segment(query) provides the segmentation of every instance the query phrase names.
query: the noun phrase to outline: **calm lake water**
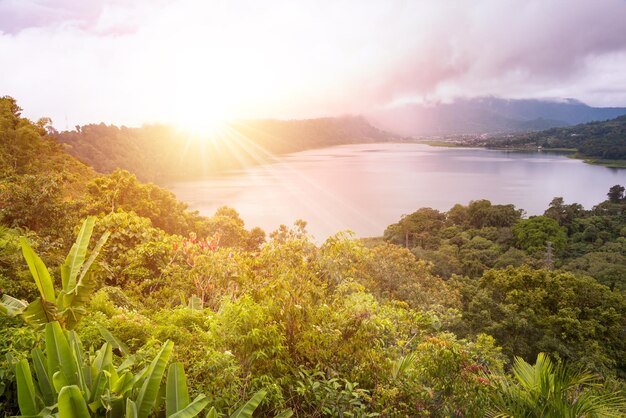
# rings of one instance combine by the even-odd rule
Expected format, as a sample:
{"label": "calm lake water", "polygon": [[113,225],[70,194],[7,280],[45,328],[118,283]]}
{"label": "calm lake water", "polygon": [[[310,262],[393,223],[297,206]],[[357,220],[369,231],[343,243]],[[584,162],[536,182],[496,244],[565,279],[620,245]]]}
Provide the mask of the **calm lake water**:
{"label": "calm lake water", "polygon": [[516,207],[525,209],[528,215],[542,214],[554,196],[562,196],[568,204],[576,202],[588,208],[606,199],[607,189],[616,184],[626,185],[626,171],[591,165],[564,156],[545,153],[523,153],[461,148],[441,148],[418,144],[358,144],[305,151],[280,157],[273,163],[226,173],[218,177],[172,184],[170,188],[179,198],[204,215],[212,215],[218,207],[225,205],[235,208],[245,221],[247,227],[259,226],[268,232],[283,224],[291,225],[296,218],[308,221],[308,229],[319,242],[338,231],[350,229],[360,237],[381,236],[386,226],[422,206],[446,211],[456,203],[468,204],[471,200],[488,199],[497,204],[513,203]]}

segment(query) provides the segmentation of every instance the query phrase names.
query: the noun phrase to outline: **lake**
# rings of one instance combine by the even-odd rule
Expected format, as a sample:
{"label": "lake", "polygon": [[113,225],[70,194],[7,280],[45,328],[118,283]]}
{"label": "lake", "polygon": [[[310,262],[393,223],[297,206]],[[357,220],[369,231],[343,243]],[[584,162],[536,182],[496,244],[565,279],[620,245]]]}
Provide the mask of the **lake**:
{"label": "lake", "polygon": [[581,161],[546,152],[526,153],[497,151],[471,148],[442,148],[419,144],[384,143],[347,145],[305,151],[278,157],[274,162],[195,181],[178,182],[169,187],[179,199],[189,203],[190,207],[204,215],[212,215],[218,207],[225,205],[237,209],[248,227],[259,226],[269,233],[282,224],[291,225],[297,218],[308,221],[308,229],[319,242],[338,231],[350,229],[360,237],[379,236],[390,223],[397,222],[402,215],[411,213],[422,206],[446,211],[456,203],[466,204],[473,200],[488,199],[497,204],[513,204],[530,215],[542,214],[553,197],[560,196],[568,203],[581,203],[586,209],[606,199],[607,189],[616,184],[626,185],[626,171],[585,164]]}

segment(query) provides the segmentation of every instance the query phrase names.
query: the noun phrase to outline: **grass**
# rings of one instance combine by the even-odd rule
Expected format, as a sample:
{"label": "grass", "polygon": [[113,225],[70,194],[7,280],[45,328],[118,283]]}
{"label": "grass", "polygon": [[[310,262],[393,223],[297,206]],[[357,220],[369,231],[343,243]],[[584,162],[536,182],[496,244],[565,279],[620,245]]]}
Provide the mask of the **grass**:
{"label": "grass", "polygon": [[427,145],[438,147],[447,147],[451,148],[458,147],[475,147],[470,144],[464,144],[460,143],[452,142],[437,140],[415,140],[414,142]]}
{"label": "grass", "polygon": [[626,169],[626,160],[618,160],[604,159],[582,155],[583,154],[573,154],[568,156],[569,158],[582,159],[585,163],[593,165],[604,166],[610,168]]}

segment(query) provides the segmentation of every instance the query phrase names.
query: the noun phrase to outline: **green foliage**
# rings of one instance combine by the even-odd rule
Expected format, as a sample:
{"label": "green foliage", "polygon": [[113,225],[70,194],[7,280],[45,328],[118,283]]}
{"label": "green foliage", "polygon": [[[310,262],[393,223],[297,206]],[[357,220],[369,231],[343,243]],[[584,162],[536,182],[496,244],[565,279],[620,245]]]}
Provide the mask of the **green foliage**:
{"label": "green foliage", "polygon": [[467,208],[467,212],[468,220],[471,226],[478,229],[486,227],[511,227],[518,222],[523,214],[523,210],[519,209],[515,209],[514,205],[494,205],[488,200],[471,201]]}
{"label": "green foliage", "polygon": [[[208,219],[191,212],[170,193],[115,168],[133,160],[141,177],[163,167],[186,168],[178,173],[163,171],[164,177],[189,174],[200,167],[201,153],[165,166],[153,149],[165,149],[173,132],[150,126],[137,130],[94,125],[64,135],[67,148],[98,162],[113,174],[97,177],[51,141],[47,120],[34,123],[22,118],[14,99],[1,98],[0,107],[0,211],[0,283],[3,311],[14,316],[22,313],[35,322],[49,321],[45,336],[16,317],[0,317],[0,415],[37,414],[95,416],[195,416],[211,405],[208,417],[297,416],[484,417],[489,406],[512,405],[533,398],[536,404],[573,403],[585,396],[623,400],[626,351],[624,285],[626,246],[626,204],[619,184],[610,189],[607,200],[588,210],[555,197],[544,216],[523,220],[521,209],[480,200],[452,207],[447,213],[423,207],[388,227],[383,238],[360,240],[341,232],[317,247],[299,219],[292,228],[282,225],[266,241],[262,229],[247,230],[237,211],[223,207]],[[541,397],[504,372],[507,360],[519,355],[531,362],[542,351],[577,367],[582,365],[609,377],[603,386],[558,385],[563,396],[541,389]],[[308,125],[322,143],[347,122],[342,141],[366,125],[345,120],[336,126],[329,120]],[[281,152],[318,142],[312,137],[285,142],[264,138],[257,143]],[[80,217],[98,214],[98,224],[85,223],[66,258],[67,238]],[[106,247],[96,243],[89,258],[89,235],[110,233]],[[267,124],[287,138],[299,123]],[[543,376],[552,383],[562,374],[557,366]],[[60,277],[55,277],[44,265],[61,265]],[[143,145],[123,156],[130,143]],[[226,158],[211,168],[233,163]]]}
{"label": "green foliage", "polygon": [[498,391],[494,393],[492,410],[488,413],[490,417],[546,417],[550,418],[571,417],[622,417],[626,409],[626,401],[617,394],[604,394],[599,391],[599,378],[587,371],[579,370],[560,362],[555,365],[545,353],[539,353],[535,364],[531,365],[520,358],[516,358],[513,370],[515,382],[502,379],[497,384]]}
{"label": "green foliage", "polygon": [[140,217],[131,212],[119,211],[107,214],[98,219],[96,233],[103,233],[107,230],[110,234],[108,243],[102,252],[102,256],[100,261],[101,269],[96,273],[96,277],[100,283],[108,285],[119,286],[124,286],[129,278],[137,274],[135,269],[129,271],[129,265],[138,254],[136,248],[149,242],[157,242],[166,237],[163,232],[153,228],[149,219]]}
{"label": "green foliage", "polygon": [[0,221],[4,224],[13,227],[27,228],[45,235],[64,235],[78,219],[76,215],[79,204],[74,201],[69,201],[65,198],[64,183],[67,179],[61,174],[26,174],[15,176],[0,183]]}
{"label": "green foliage", "polygon": [[576,149],[584,157],[594,157],[609,160],[626,160],[626,117],[621,117],[605,121],[600,121],[577,125],[572,127],[554,128],[539,132],[527,133],[504,137],[492,138],[489,142],[489,146],[509,146],[518,147],[526,145],[530,145],[534,147],[541,146],[545,148],[559,148]]}
{"label": "green foliage", "polygon": [[606,243],[579,257],[572,259],[562,267],[566,270],[571,271],[577,274],[590,276],[594,278],[599,282],[611,288],[616,288],[623,291],[626,290],[626,239],[620,238],[613,242]]}
{"label": "green foliage", "polygon": [[59,321],[68,329],[74,328],[80,319],[85,313],[85,306],[88,302],[94,287],[94,283],[90,269],[109,235],[105,233],[96,244],[88,260],[86,257],[87,249],[96,218],[88,218],[84,222],[76,240],[61,268],[62,289],[56,295],[53,285],[53,280],[47,268],[39,256],[34,252],[25,239],[21,239],[22,252],[39,292],[39,297],[29,304],[25,302],[3,294],[0,305],[0,313],[11,316],[21,315],[26,322],[35,327],[42,327],[47,323],[54,321]]}
{"label": "green foliage", "polygon": [[308,417],[342,417],[346,416],[357,417],[370,417],[379,415],[368,411],[369,394],[367,390],[359,389],[357,383],[353,383],[348,380],[334,377],[329,379],[322,371],[308,371],[304,370],[297,373],[295,384],[294,402],[299,405],[299,410]]}
{"label": "green foliage", "polygon": [[625,323],[626,301],[622,294],[613,291],[590,278],[575,276],[569,273],[533,269],[524,267],[488,271],[479,280],[457,279],[457,286],[461,292],[463,304],[463,319],[458,330],[462,335],[470,335],[482,332],[493,335],[509,357],[516,355],[531,360],[540,352],[552,353],[565,360],[582,362],[596,371],[616,370],[621,374],[626,372],[624,360],[626,352],[624,327]]}
{"label": "green foliage", "polygon": [[608,194],[607,192],[608,199],[609,197],[609,202],[614,203],[619,203],[624,200],[625,196],[624,195],[625,188],[623,186],[619,185],[615,185],[610,188]]}
{"label": "green foliage", "polygon": [[576,203],[572,204],[566,205],[562,197],[555,197],[551,202],[548,208],[544,213],[544,215],[557,221],[561,226],[565,226],[570,234],[572,230],[572,225],[576,218],[584,217],[584,211],[582,205]]}
{"label": "green foliage", "polygon": [[403,245],[408,248],[419,246],[423,248],[429,248],[436,244],[435,234],[443,227],[446,216],[438,211],[430,208],[423,208],[411,214],[403,216],[401,220],[396,224],[390,225],[385,231],[384,236],[386,240],[394,243]]}
{"label": "green foliage", "polygon": [[160,409],[157,401],[163,388],[165,389],[166,417],[190,418],[199,414],[207,405],[208,401],[204,395],[199,395],[190,403],[184,371],[179,363],[175,363],[170,366],[166,387],[162,385],[163,376],[173,348],[173,342],[166,342],[147,368],[134,376],[128,369],[128,361],[117,368],[113,365],[112,346],[107,342],[94,354],[83,355],[81,342],[73,331],[64,332],[58,322],[51,322],[46,325],[46,336],[45,353],[37,349],[32,351],[32,359],[36,374],[32,374],[28,361],[23,359],[16,363],[16,377],[19,408],[22,415],[51,415],[56,409],[60,416],[74,416],[79,417],[121,415],[127,414],[138,417],[146,417]]}
{"label": "green foliage", "polygon": [[133,212],[142,217],[150,219],[154,226],[170,233],[187,234],[197,228],[202,221],[196,212],[187,212],[187,205],[177,200],[174,194],[153,184],[141,184],[134,175],[124,170],[115,170],[111,174],[97,177],[87,184],[87,212],[95,215],[99,214],[114,213],[118,211]]}
{"label": "green foliage", "polygon": [[[68,385],[70,386],[65,386],[59,391],[58,400],[58,412],[60,416],[71,418],[85,418],[90,417],[88,408],[79,387],[75,385]],[[28,414],[23,412],[26,416]]]}
{"label": "green foliage", "polygon": [[35,123],[21,116],[21,110],[13,98],[5,96],[0,98],[0,218],[4,225],[29,228],[47,237],[65,237],[70,228],[79,218],[77,211],[80,204],[74,201],[83,191],[82,184],[93,175],[93,171],[65,153],[60,145],[47,136],[46,124],[50,121],[44,118]]}
{"label": "green foliage", "polygon": [[499,258],[510,249],[513,242],[512,227],[520,221],[523,212],[512,205],[494,205],[488,200],[471,201],[468,206],[456,205],[444,214],[428,208],[419,210],[412,214],[404,217],[399,223],[390,225],[385,232],[385,240],[410,248],[417,258],[431,262],[433,272],[447,279],[454,274],[461,274],[478,278],[485,270],[507,261]]}
{"label": "green foliage", "polygon": [[365,285],[370,292],[390,300],[398,300],[407,302],[410,306],[416,309],[433,310],[458,307],[458,297],[454,290],[450,288],[444,280],[432,274],[431,269],[432,265],[416,258],[410,251],[387,244],[382,244],[371,249],[357,280]]}
{"label": "green foliage", "polygon": [[449,333],[442,333],[438,335],[425,338],[418,343],[409,345],[410,351],[392,364],[387,380],[382,380],[376,387],[372,394],[373,402],[382,416],[450,416],[483,417],[485,410],[484,406],[493,392],[490,382],[502,373],[503,359],[499,349],[492,338],[484,335],[479,336],[474,342],[459,340]]}
{"label": "green foliage", "polygon": [[513,230],[517,246],[531,254],[539,254],[546,251],[549,242],[557,255],[565,249],[567,237],[565,228],[561,227],[556,220],[543,216],[535,216],[516,224]]}

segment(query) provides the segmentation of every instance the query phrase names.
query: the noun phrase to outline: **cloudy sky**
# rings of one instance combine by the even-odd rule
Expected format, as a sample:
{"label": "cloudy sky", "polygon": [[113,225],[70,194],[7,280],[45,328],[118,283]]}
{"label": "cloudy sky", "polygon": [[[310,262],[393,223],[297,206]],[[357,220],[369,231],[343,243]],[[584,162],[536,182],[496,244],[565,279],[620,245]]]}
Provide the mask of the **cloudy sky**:
{"label": "cloudy sky", "polygon": [[450,101],[455,98],[491,95],[510,98],[575,98],[595,106],[626,106],[626,0],[519,0],[433,1],[305,0],[301,1],[189,0],[0,0],[0,95],[14,96],[29,117],[51,116],[57,128],[93,122],[133,125],[158,121],[191,124],[243,117],[295,118],[367,112],[404,103]]}

